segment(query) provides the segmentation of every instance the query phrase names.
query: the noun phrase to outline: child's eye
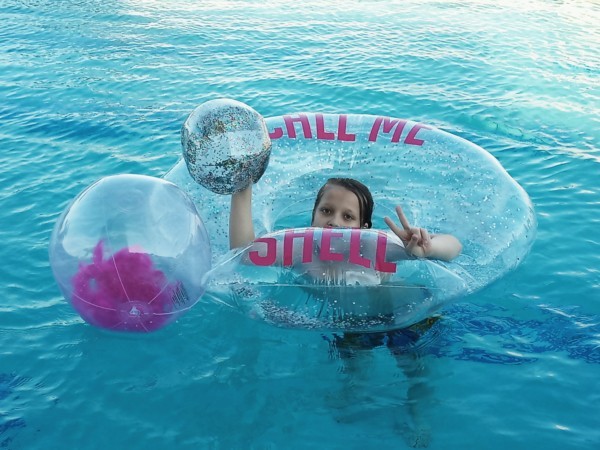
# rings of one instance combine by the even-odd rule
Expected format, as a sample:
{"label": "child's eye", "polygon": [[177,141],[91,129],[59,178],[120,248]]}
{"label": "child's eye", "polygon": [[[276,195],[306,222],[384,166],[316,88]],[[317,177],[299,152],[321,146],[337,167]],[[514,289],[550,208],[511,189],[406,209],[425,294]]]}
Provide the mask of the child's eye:
{"label": "child's eye", "polygon": [[344,220],[350,221],[354,220],[354,217],[352,215],[346,214],[345,214],[344,218],[346,219]]}
{"label": "child's eye", "polygon": [[330,213],[332,211],[328,208],[323,207],[320,211],[322,211],[320,212],[326,215]]}

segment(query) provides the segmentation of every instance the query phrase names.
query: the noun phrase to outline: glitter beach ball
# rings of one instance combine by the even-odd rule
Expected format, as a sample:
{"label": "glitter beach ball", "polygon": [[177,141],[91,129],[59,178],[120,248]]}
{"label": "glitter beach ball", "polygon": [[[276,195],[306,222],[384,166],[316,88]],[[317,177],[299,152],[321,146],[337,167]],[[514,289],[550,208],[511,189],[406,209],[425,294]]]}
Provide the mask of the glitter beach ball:
{"label": "glitter beach ball", "polygon": [[268,166],[271,149],[271,142],[263,117],[249,106],[231,99],[218,99],[203,103],[190,114],[182,126],[181,139],[184,159],[191,177],[203,187],[220,194],[231,194],[242,190],[259,180]]}
{"label": "glitter beach ball", "polygon": [[119,175],[102,178],[78,195],[60,217],[53,231],[49,248],[50,262],[56,282],[65,297],[84,320],[93,325],[114,331],[148,332],[156,330],[174,321],[193,306],[205,291],[205,275],[211,268],[211,253],[208,237],[203,223],[193,203],[185,193],[172,183],[156,178],[138,175]]}

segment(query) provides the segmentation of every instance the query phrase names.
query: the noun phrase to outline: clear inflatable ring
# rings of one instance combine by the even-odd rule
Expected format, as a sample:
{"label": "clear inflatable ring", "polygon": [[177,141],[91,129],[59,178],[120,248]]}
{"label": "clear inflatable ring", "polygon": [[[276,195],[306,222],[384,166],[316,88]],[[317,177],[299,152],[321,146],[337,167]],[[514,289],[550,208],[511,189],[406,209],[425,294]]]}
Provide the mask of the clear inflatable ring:
{"label": "clear inflatable ring", "polygon": [[[345,114],[296,113],[265,119],[272,145],[268,168],[253,188],[253,209],[255,230],[260,239],[243,251],[229,252],[227,235],[230,197],[216,194],[197,184],[190,176],[183,159],[164,176],[191,196],[207,228],[214,258],[206,293],[210,298],[242,310],[245,314],[280,326],[349,331],[380,331],[408,326],[434,313],[448,303],[482,288],[517,266],[528,252],[535,237],[536,221],[532,205],[526,193],[491,154],[469,141],[430,126],[412,121],[384,116]],[[316,192],[329,177],[352,177],[369,186],[375,200],[372,230],[361,230],[358,235],[346,230],[328,238],[323,229],[302,228],[309,226]],[[463,243],[463,253],[451,263],[408,257],[383,220],[383,216],[392,216],[399,203],[412,223],[433,233],[452,233]],[[396,267],[394,274],[386,274],[367,261],[376,261],[377,241],[385,235],[386,251],[380,258]],[[298,234],[287,246],[292,253],[291,265],[283,257],[289,230]],[[270,250],[273,264],[253,265],[250,255],[266,258]],[[331,266],[338,263],[336,275],[330,276]],[[340,261],[327,260],[334,253]],[[324,242],[330,247],[322,250]]]}

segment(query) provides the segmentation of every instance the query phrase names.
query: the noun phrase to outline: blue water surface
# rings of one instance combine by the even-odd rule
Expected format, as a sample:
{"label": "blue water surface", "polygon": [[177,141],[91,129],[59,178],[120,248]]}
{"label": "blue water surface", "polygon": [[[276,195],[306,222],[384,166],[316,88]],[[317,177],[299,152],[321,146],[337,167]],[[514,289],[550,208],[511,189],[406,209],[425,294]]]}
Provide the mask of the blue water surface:
{"label": "blue water surface", "polygon": [[[243,1],[117,0],[96,1],[0,0],[0,257],[3,263],[0,305],[0,448],[142,448],[402,448],[427,445],[431,448],[591,449],[600,447],[600,202],[600,6],[596,1],[488,0]],[[61,296],[51,274],[47,252],[52,226],[72,198],[98,178],[123,172],[162,177],[180,158],[179,131],[184,119],[199,103],[219,97],[236,98],[269,117],[297,111],[389,115],[428,123],[472,141],[491,152],[530,195],[538,216],[538,238],[522,266],[487,288],[448,307],[425,335],[395,358],[384,345],[345,360],[333,336],[310,331],[280,329],[247,318],[224,306],[201,302],[176,323],[156,333],[142,336],[114,334],[86,325]]]}

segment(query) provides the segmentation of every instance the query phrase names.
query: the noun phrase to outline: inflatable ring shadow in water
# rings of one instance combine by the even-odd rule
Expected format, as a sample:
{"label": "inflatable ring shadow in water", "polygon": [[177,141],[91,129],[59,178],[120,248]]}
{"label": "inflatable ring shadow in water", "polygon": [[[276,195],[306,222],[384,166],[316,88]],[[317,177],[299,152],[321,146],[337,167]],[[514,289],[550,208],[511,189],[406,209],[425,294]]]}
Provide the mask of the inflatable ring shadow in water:
{"label": "inflatable ring shadow in water", "polygon": [[[230,197],[213,193],[198,185],[190,176],[182,159],[164,177],[179,186],[192,197],[206,226],[215,258],[206,294],[212,299],[240,309],[248,315],[280,326],[349,331],[380,331],[408,326],[430,315],[451,301],[482,288],[517,266],[529,251],[535,235],[536,221],[531,203],[526,193],[493,156],[475,144],[430,126],[408,120],[368,115],[297,113],[265,119],[272,144],[269,167],[253,189],[254,221],[258,241],[242,251],[229,252],[227,235]],[[308,227],[316,193],[329,177],[350,177],[360,180],[369,187],[375,200],[372,230],[338,230],[334,233]],[[463,253],[451,263],[407,257],[399,240],[385,230],[384,216],[395,217],[394,206],[401,204],[411,223],[435,233],[451,233],[463,242]],[[387,272],[382,267],[395,269]]]}

